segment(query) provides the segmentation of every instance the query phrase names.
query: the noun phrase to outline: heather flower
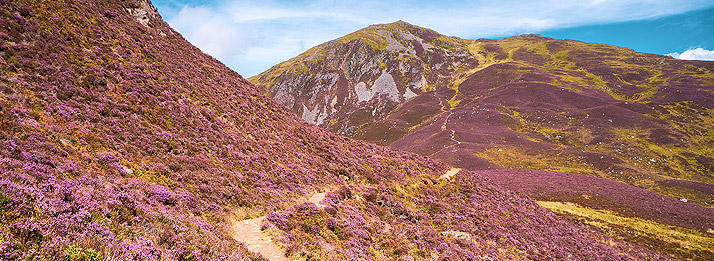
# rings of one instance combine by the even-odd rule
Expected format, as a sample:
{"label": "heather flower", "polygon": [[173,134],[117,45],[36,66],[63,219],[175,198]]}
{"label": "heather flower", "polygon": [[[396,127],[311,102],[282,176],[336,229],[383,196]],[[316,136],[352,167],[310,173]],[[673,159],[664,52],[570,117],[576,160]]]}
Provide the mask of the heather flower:
{"label": "heather flower", "polygon": [[[469,232],[480,246],[486,246],[487,231],[517,230],[512,238],[525,243],[517,245],[511,240],[504,240],[503,251],[552,247],[556,253],[577,252],[599,257],[618,252],[608,245],[591,251],[582,246],[594,244],[596,236],[535,207],[533,202],[499,190],[480,180],[465,180],[450,186],[425,185],[425,191],[413,191],[414,200],[399,191],[417,189],[412,182],[436,178],[447,166],[419,156],[344,138],[303,122],[230,69],[186,42],[154,13],[148,14],[150,21],[145,27],[126,8],[143,8],[145,1],[0,1],[0,38],[9,43],[3,55],[14,59],[0,59],[0,79],[7,79],[0,91],[16,93],[1,100],[0,123],[0,215],[7,229],[0,229],[0,255],[8,259],[65,259],[68,253],[99,253],[102,259],[198,259],[242,259],[253,256],[230,236],[230,221],[236,212],[265,213],[288,250],[328,258],[376,259],[375,248],[387,257],[391,253],[422,253],[428,259],[442,242],[455,254],[468,250],[483,255],[492,249],[470,247],[439,235],[442,230],[457,229]],[[322,210],[313,203],[295,204],[295,200],[330,187],[342,187],[324,202],[331,206]],[[421,197],[426,195],[446,201],[439,210],[430,211]],[[403,235],[396,242],[380,235]],[[586,243],[569,245],[566,236]],[[647,256],[636,250],[624,253],[637,257]],[[501,215],[508,212],[521,213],[524,217]],[[25,3],[31,12],[23,11],[19,3]],[[514,257],[497,253],[494,258]],[[545,245],[549,238],[556,240],[552,245]]]}

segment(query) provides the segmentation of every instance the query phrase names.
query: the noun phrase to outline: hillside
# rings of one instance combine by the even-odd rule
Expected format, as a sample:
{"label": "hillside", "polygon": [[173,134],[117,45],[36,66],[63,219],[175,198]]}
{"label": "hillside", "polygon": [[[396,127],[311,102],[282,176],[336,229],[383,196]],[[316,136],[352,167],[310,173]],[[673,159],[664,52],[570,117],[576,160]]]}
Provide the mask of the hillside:
{"label": "hillside", "polygon": [[[664,56],[639,53],[625,48],[567,40],[558,40],[535,35],[525,35],[498,40],[466,40],[441,35],[436,32],[401,22],[374,25],[313,48],[250,79],[254,83],[305,120],[339,134],[428,156],[454,166],[475,171],[506,169],[532,169],[533,179],[512,175],[520,171],[486,171],[479,174],[499,181],[501,186],[531,195],[539,201],[554,198],[526,188],[518,182],[550,181],[552,170],[575,175],[555,175],[566,185],[583,179],[582,174],[624,183],[631,186],[618,186],[625,202],[641,196],[659,198],[660,194],[673,197],[663,201],[661,216],[675,215],[689,221],[714,214],[709,206],[714,198],[714,157],[714,62],[683,61]],[[597,209],[613,210],[619,214],[652,220],[654,216],[643,209],[627,211],[612,205],[560,197],[559,202],[581,203]],[[584,191],[576,186],[566,186],[557,191],[571,195]],[[676,210],[696,208],[696,219]],[[497,173],[504,173],[512,179],[501,180]],[[642,188],[655,192],[648,195]]]}
{"label": "hillside", "polygon": [[[695,187],[706,187],[712,182],[712,131],[714,100],[714,62],[682,61],[663,56],[639,53],[623,48],[527,35],[499,40],[482,40],[470,41],[446,36],[402,22],[375,25],[316,47],[253,78],[253,82],[304,119],[337,133],[434,157],[459,167],[472,169],[513,168],[543,169],[593,175],[627,183],[677,197],[685,197],[701,203],[712,202],[714,195]],[[700,184],[696,186],[681,185],[688,182]]]}
{"label": "hillside", "polygon": [[531,168],[590,174],[624,182],[674,196],[692,198],[702,203],[714,200],[713,194],[685,187],[661,185],[675,179],[712,183],[712,127],[714,103],[714,62],[676,60],[670,57],[639,53],[623,48],[527,35],[499,40],[464,40],[400,22],[391,24],[375,25],[318,46],[251,79],[258,86],[306,120],[342,135],[411,151],[444,160],[456,166],[473,169],[508,168]]}
{"label": "hillside", "polygon": [[[664,258],[659,254],[606,235],[583,224],[568,223],[528,198],[498,188],[489,180],[465,171],[448,179],[438,179],[449,167],[424,157],[335,135],[304,122],[234,72],[188,43],[164,22],[148,0],[112,0],[16,1],[0,0],[0,199],[0,255],[7,260],[149,260],[260,259],[262,254],[249,251],[233,230],[235,222],[265,215],[264,232],[272,234],[278,246],[291,258],[398,258],[435,259],[439,257],[541,259],[649,259]],[[320,205],[302,202],[316,192],[329,192]]]}

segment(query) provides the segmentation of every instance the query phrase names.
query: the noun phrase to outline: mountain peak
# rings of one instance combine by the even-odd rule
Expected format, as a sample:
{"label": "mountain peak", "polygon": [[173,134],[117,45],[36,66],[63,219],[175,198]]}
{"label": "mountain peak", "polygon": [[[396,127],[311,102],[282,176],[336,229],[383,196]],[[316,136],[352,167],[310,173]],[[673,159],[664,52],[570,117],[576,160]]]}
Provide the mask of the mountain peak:
{"label": "mountain peak", "polygon": [[[254,79],[258,82],[282,82],[282,79],[298,73],[315,72],[322,75],[317,77],[352,90],[340,90],[341,94],[333,93],[322,99],[311,99],[307,102],[296,96],[297,90],[295,85],[286,84],[270,91],[272,95],[276,95],[276,99],[300,113],[307,122],[323,124],[327,115],[338,110],[349,111],[361,106],[376,106],[371,114],[378,115],[384,110],[389,110],[396,104],[411,98],[417,94],[444,83],[451,73],[462,70],[471,69],[480,63],[470,53],[466,40],[442,35],[432,30],[413,25],[400,20],[392,23],[372,25],[340,38],[320,45],[283,64],[277,65]],[[355,96],[347,97],[343,94],[355,91]],[[306,95],[320,90],[305,90]],[[402,68],[410,72],[406,73],[396,68]],[[373,105],[359,105],[363,102]],[[348,128],[341,130],[349,132]]]}
{"label": "mountain peak", "polygon": [[366,28],[373,28],[371,27],[380,28],[415,28],[419,27],[409,23],[402,20],[399,20],[391,23],[376,24],[372,24]]}
{"label": "mountain peak", "polygon": [[435,31],[414,25],[401,20],[391,23],[371,25],[339,39],[352,40],[359,38],[368,39],[385,44],[389,41],[388,38],[392,38],[393,40],[402,41],[414,40],[417,38],[430,42],[439,37],[443,36]]}
{"label": "mountain peak", "polygon": [[541,41],[552,40],[556,40],[556,39],[536,34],[521,34],[521,35],[509,37],[504,39],[519,39],[533,41]]}
{"label": "mountain peak", "polygon": [[423,28],[415,25],[404,21],[403,20],[399,20],[391,23],[381,24],[376,24],[371,26],[374,26],[395,29],[407,30],[420,29],[425,29]]}

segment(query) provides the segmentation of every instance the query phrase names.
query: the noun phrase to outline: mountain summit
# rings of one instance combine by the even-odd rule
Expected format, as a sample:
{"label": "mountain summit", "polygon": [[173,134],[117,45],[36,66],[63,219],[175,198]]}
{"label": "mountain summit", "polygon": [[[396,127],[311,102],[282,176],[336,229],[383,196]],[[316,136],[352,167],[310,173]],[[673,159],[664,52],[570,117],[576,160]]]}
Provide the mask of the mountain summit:
{"label": "mountain summit", "polygon": [[[449,76],[455,72],[471,69],[479,64],[466,48],[463,40],[443,36],[431,30],[418,27],[401,21],[390,24],[374,25],[346,36],[315,47],[297,57],[278,65],[254,78],[258,86],[271,86],[266,90],[270,96],[297,112],[306,121],[324,126],[336,132],[350,136],[354,135],[357,127],[376,118],[382,118],[399,104],[414,97],[419,93],[435,89],[434,86],[447,84]],[[351,115],[342,118],[338,115]]]}

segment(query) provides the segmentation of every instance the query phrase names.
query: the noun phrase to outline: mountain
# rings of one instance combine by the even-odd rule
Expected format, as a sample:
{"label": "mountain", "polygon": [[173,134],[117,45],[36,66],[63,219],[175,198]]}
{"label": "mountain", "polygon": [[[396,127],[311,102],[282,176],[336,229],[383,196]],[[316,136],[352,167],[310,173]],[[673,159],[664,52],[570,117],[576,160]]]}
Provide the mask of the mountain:
{"label": "mountain", "polygon": [[594,175],[646,188],[669,195],[688,198],[704,204],[714,199],[714,195],[682,184],[692,182],[704,187],[713,182],[712,119],[714,104],[714,62],[682,61],[663,56],[639,53],[624,48],[566,40],[557,40],[535,35],[525,35],[496,41],[483,39],[474,41],[445,36],[400,21],[392,24],[375,25],[318,46],[251,79],[258,86],[306,120],[339,134],[439,158],[455,166],[471,169],[516,168],[544,169]]}
{"label": "mountain", "polygon": [[[255,77],[253,82],[265,89],[267,94],[294,111],[305,120],[346,136],[357,136],[361,125],[385,118],[388,113],[395,110],[397,106],[423,92],[434,90],[436,86],[447,85],[450,81],[448,77],[457,71],[469,70],[478,66],[479,62],[464,45],[465,41],[455,38],[445,37],[431,30],[416,27],[401,21],[392,24],[376,25],[315,47],[293,59],[275,66],[269,70]],[[384,143],[402,135],[396,134],[381,134],[380,139],[372,138],[368,140]],[[365,133],[364,137],[374,137]]]}
{"label": "mountain", "polygon": [[[500,186],[531,195],[537,200],[565,202],[699,231],[706,238],[711,238],[711,203],[714,198],[714,135],[714,62],[682,61],[665,56],[640,53],[625,48],[567,40],[558,40],[536,35],[524,35],[498,40],[467,40],[441,35],[436,32],[400,21],[390,24],[374,25],[315,47],[250,79],[257,86],[305,120],[339,134],[428,156],[454,166],[474,171],[497,182]],[[652,233],[633,236],[631,227],[610,224],[628,237],[645,245],[657,245],[640,239],[661,241],[661,237]],[[653,208],[632,204],[633,200],[650,200],[659,204]],[[597,187],[601,185],[610,189],[589,189],[581,184]],[[526,184],[538,185],[542,190],[536,191]],[[671,248],[669,241],[657,248]],[[692,248],[683,252],[699,251]]]}
{"label": "mountain", "polygon": [[[164,22],[148,0],[75,0],[53,1],[0,0],[0,213],[0,254],[4,260],[192,260],[219,259],[242,260],[265,258],[241,232],[241,222],[262,216],[257,237],[290,258],[351,259],[411,258],[416,259],[460,258],[467,259],[658,259],[666,256],[612,237],[585,225],[566,221],[529,198],[498,188],[491,180],[469,171],[447,171],[449,166],[418,155],[339,136],[305,122],[212,57],[195,48]],[[325,196],[320,200],[304,202],[315,195]]]}

